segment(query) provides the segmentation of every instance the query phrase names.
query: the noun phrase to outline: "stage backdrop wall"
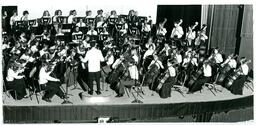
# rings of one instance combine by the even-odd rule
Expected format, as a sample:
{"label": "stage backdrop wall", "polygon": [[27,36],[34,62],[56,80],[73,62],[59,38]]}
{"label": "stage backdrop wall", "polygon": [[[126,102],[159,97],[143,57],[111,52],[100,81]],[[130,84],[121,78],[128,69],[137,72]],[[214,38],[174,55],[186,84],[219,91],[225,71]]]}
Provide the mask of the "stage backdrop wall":
{"label": "stage backdrop wall", "polygon": [[92,10],[93,17],[97,15],[97,10],[101,9],[105,12],[109,12],[112,10],[116,10],[118,15],[119,14],[128,14],[129,10],[134,9],[132,10],[138,11],[139,16],[151,16],[154,23],[156,19],[157,4],[153,1],[148,1],[143,3],[135,0],[110,0],[107,1],[103,0],[77,0],[73,1],[53,0],[48,0],[36,1],[36,2],[29,0],[23,0],[22,2],[18,0],[9,0],[4,3],[4,6],[18,6],[18,15],[22,17],[22,13],[25,9],[29,11],[29,17],[32,19],[36,18],[40,18],[42,15],[44,10],[48,10],[52,16],[54,15],[54,11],[58,9],[60,9],[63,11],[63,15],[67,15],[68,16],[70,10],[71,10],[75,9],[77,12],[77,16],[85,16],[85,12],[88,10]]}

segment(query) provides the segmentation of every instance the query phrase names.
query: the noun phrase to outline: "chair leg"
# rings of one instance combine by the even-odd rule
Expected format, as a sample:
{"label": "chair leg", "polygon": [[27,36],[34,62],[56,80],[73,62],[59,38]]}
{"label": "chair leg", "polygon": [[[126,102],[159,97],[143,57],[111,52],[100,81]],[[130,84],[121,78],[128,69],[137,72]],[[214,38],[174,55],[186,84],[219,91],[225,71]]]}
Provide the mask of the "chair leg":
{"label": "chair leg", "polygon": [[14,89],[14,92],[15,100],[17,100],[17,93]]}

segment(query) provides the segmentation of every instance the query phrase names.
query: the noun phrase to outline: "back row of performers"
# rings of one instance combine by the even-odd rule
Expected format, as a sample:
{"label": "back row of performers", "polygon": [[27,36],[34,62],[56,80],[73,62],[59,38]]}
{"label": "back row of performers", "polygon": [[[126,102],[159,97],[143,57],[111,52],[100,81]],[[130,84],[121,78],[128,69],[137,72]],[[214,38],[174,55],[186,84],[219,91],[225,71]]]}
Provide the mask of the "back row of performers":
{"label": "back row of performers", "polygon": [[[181,44],[182,41],[177,34],[181,32],[179,29],[182,20],[175,22],[174,32],[178,32],[174,37],[176,39],[167,39],[160,37],[156,37],[157,34],[147,37],[146,41],[136,45],[132,36],[124,35],[120,47],[115,46],[110,40],[108,44],[104,44],[101,48],[99,41],[88,36],[77,44],[68,44],[69,42],[57,39],[52,42],[51,35],[44,35],[43,40],[36,40],[34,33],[26,34],[26,32],[21,32],[21,34],[9,35],[4,39],[2,48],[3,50],[3,70],[5,85],[6,89],[12,89],[16,91],[18,100],[27,97],[26,89],[33,92],[40,92],[43,88],[46,92],[42,99],[49,102],[55,94],[61,98],[66,99],[64,92],[60,87],[64,83],[70,86],[78,82],[82,89],[92,95],[94,91],[93,88],[93,81],[97,82],[97,89],[96,94],[101,94],[100,83],[108,83],[113,90],[117,93],[117,97],[122,97],[126,86],[140,85],[147,86],[153,91],[157,91],[162,98],[170,97],[171,89],[174,85],[180,85],[189,88],[188,94],[200,90],[205,83],[214,83],[222,85],[235,94],[242,94],[244,84],[249,68],[247,64],[249,61],[245,58],[237,59],[236,55],[231,55],[227,56],[221,53],[219,49],[214,48],[211,54],[207,55],[199,47],[186,44]],[[165,33],[164,26],[165,21],[157,25],[161,28],[158,33]],[[200,35],[200,42],[199,46],[204,46],[205,42],[205,37]],[[190,43],[195,43],[195,37]],[[190,27],[191,31],[195,28]],[[201,33],[205,33],[202,29]],[[106,41],[110,39],[110,35]]]}

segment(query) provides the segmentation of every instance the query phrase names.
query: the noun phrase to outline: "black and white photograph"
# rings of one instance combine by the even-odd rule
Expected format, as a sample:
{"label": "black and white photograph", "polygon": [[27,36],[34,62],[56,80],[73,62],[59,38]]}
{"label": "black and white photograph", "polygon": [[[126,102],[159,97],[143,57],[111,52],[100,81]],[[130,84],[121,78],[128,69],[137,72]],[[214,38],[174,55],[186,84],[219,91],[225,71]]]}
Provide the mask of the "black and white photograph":
{"label": "black and white photograph", "polygon": [[47,124],[58,123],[62,124],[91,123],[131,123],[135,124],[144,123],[158,123],[162,124],[169,123],[225,123],[250,124],[254,122],[254,62],[253,58],[254,50],[253,38],[254,30],[253,10],[254,6],[252,3],[203,3],[169,2],[145,0],[72,0],[63,1],[59,0],[3,0],[1,7],[1,40],[0,45],[2,49],[0,53],[1,85],[1,97],[2,119],[1,124]]}

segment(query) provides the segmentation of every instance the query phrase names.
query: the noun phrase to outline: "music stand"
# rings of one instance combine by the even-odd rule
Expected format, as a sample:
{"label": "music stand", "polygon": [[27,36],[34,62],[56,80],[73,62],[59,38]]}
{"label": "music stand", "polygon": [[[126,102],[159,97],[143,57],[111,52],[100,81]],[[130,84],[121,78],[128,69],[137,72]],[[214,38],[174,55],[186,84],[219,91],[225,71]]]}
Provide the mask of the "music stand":
{"label": "music stand", "polygon": [[138,19],[139,17],[139,22],[142,23],[146,22],[144,21],[147,20],[147,17],[143,16],[139,16]]}
{"label": "music stand", "polygon": [[15,21],[15,26],[19,28],[24,28],[25,26],[25,21]]}
{"label": "music stand", "polygon": [[95,18],[86,18],[86,23],[89,24],[94,23]]}
{"label": "music stand", "polygon": [[78,41],[78,43],[84,39],[84,34],[75,34],[73,35],[72,36],[72,41]]}
{"label": "music stand", "polygon": [[68,18],[67,16],[60,16],[58,17],[60,21],[60,23],[65,24],[67,24]]}
{"label": "music stand", "polygon": [[33,20],[28,20],[28,25],[31,26],[35,26],[36,25],[36,21],[38,20],[35,19]]}
{"label": "music stand", "polygon": [[41,18],[41,24],[44,25],[49,25],[51,20],[50,16],[49,18],[43,17],[45,18]]}
{"label": "music stand", "polygon": [[124,19],[126,22],[127,18],[127,15],[119,15],[120,19]]}
{"label": "music stand", "polygon": [[119,32],[123,27],[124,24],[116,24],[116,27]]}
{"label": "music stand", "polygon": [[65,33],[70,33],[72,28],[72,24],[63,24],[62,27],[62,32]]}
{"label": "music stand", "polygon": [[89,31],[89,27],[79,27],[79,30],[84,34],[85,34]]}
{"label": "music stand", "polygon": [[90,40],[98,40],[98,35],[88,35],[90,38]]}
{"label": "music stand", "polygon": [[109,23],[114,24],[116,23],[118,18],[109,18]]}
{"label": "music stand", "polygon": [[43,40],[43,36],[41,35],[35,35],[35,40],[38,41],[38,42]]}

